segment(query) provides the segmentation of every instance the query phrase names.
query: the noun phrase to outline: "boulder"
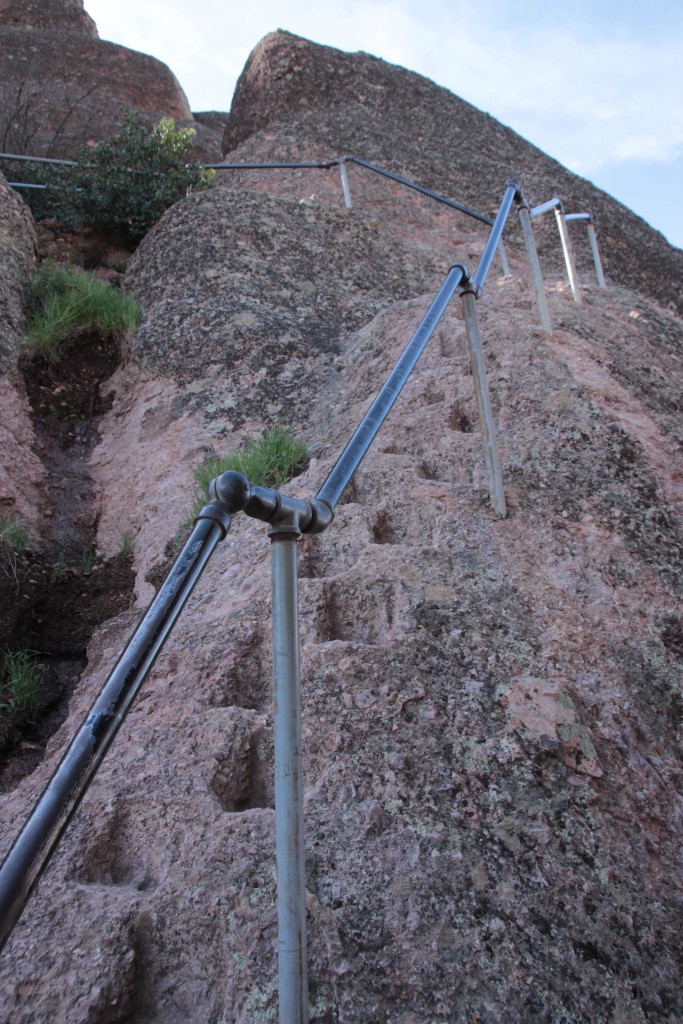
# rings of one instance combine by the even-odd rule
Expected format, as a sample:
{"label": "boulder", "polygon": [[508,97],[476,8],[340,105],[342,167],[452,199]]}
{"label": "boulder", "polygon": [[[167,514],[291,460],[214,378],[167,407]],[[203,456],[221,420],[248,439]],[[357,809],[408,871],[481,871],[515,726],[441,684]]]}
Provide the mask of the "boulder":
{"label": "boulder", "polygon": [[[613,281],[636,288],[679,310],[683,310],[683,253],[634,213],[484,112],[422,76],[362,52],[350,54],[280,31],[266,35],[250,56],[237,85],[224,140],[224,150],[231,160],[328,159],[351,152],[462,202],[489,216],[496,212],[508,177],[518,177],[532,206],[558,195],[566,201],[568,212],[593,212],[606,274]],[[560,270],[563,262],[552,213],[536,223],[544,267]],[[588,275],[592,272],[591,256],[584,227],[575,224],[571,229],[580,265]],[[352,189],[361,197],[370,172],[351,168]],[[507,233],[520,243],[514,223]]]}
{"label": "boulder", "polygon": [[[186,96],[169,67],[152,57],[99,39],[94,23],[83,10],[81,0],[60,0],[46,4],[17,0],[0,9],[0,142],[4,151],[65,158],[76,158],[82,145],[91,145],[114,134],[126,113],[138,109],[152,124],[164,117],[174,117],[181,126],[195,126]],[[196,154],[202,158],[217,159],[221,130],[198,125]]]}

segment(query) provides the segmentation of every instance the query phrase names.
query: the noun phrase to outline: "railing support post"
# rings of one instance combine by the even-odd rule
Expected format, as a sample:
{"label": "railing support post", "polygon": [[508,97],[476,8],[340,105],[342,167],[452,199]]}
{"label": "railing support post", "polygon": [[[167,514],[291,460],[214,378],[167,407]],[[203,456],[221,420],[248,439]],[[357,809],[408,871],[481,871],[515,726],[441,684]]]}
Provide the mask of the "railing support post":
{"label": "railing support post", "polygon": [[340,158],[339,163],[340,173],[346,209],[352,209],[352,203],[345,158]]}
{"label": "railing support post", "polygon": [[461,292],[472,374],[481,427],[483,447],[489,485],[490,500],[495,512],[502,517],[506,517],[506,505],[495,432],[495,427],[486,376],[476,305],[476,296],[474,290],[467,287]]}
{"label": "railing support post", "polygon": [[301,715],[299,659],[297,554],[298,526],[283,524],[271,527],[272,553],[272,616],[275,790],[278,938],[279,987],[279,1024],[308,1024],[308,998],[304,847]]}
{"label": "railing support post", "polygon": [[575,302],[579,304],[582,302],[577,274],[570,240],[564,213],[562,205],[555,206],[555,213],[569,281],[573,296]]}
{"label": "railing support post", "polygon": [[524,203],[520,203],[518,211],[533,282],[539,313],[542,328],[549,333],[553,331],[544,288],[543,280],[534,237],[528,206]]}
{"label": "railing support post", "polygon": [[588,236],[595,267],[598,286],[603,289],[606,289],[606,283],[603,271],[594,225],[589,221],[587,225]]}
{"label": "railing support post", "polygon": [[507,277],[511,276],[511,272],[505,246],[501,238],[498,243],[498,252],[500,259],[503,276]]}

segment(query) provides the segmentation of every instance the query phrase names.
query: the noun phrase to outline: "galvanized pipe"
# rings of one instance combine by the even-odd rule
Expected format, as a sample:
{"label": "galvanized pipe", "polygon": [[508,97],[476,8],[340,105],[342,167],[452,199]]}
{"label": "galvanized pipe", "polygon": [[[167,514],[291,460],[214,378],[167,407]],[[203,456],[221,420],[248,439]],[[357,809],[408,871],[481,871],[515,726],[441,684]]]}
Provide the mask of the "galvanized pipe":
{"label": "galvanized pipe", "polygon": [[271,528],[272,578],[272,626],[276,847],[278,918],[279,1024],[307,1024],[309,1018],[308,1003],[303,790],[298,617],[297,547],[298,531],[294,525],[286,522]]}
{"label": "galvanized pipe", "polygon": [[463,265],[455,265],[450,271],[424,317],[383,386],[314,499],[325,503],[333,510],[358,467],[401,391],[454,293],[467,273]]}
{"label": "galvanized pipe", "polygon": [[462,292],[463,313],[465,321],[471,367],[480,422],[491,504],[498,516],[506,517],[506,504],[495,431],[495,426],[486,376],[476,305],[476,295],[473,289],[465,287]]}
{"label": "galvanized pipe", "polygon": [[532,277],[542,328],[549,333],[553,332],[542,275],[535,242],[528,206],[522,202],[519,206],[518,211]]}
{"label": "galvanized pipe", "polygon": [[192,533],[109,677],[0,868],[0,950],[4,946],[27,901],[119,729],[171,630],[218,543],[225,537],[230,527],[230,516],[222,504],[212,503],[201,510]]}
{"label": "galvanized pipe", "polygon": [[567,228],[564,212],[561,204],[555,208],[555,214],[567,271],[568,277],[574,300],[578,304],[582,303],[580,287],[576,270],[572,247]]}
{"label": "galvanized pipe", "polygon": [[499,245],[508,215],[515,196],[519,189],[519,183],[511,180],[506,186],[505,193],[484,250],[472,280],[475,291],[480,291],[483,287],[496,251]]}
{"label": "galvanized pipe", "polygon": [[507,255],[505,246],[501,238],[498,244],[498,253],[501,263],[502,274],[506,277],[511,276],[511,272]]}
{"label": "galvanized pipe", "polygon": [[561,198],[556,197],[530,209],[530,213],[531,217],[539,216],[544,213],[561,205]]}
{"label": "galvanized pipe", "polygon": [[228,169],[234,170],[251,169],[296,169],[300,168],[307,169],[329,169],[338,163],[337,158],[330,161],[274,162],[251,162],[229,163],[209,163],[201,165],[205,168],[217,170]]}
{"label": "galvanized pipe", "polygon": [[387,178],[395,181],[405,186],[430,197],[490,226],[494,223],[491,219],[459,203],[399,175],[389,171],[361,158],[348,154],[345,158],[347,162],[353,162]]}
{"label": "galvanized pipe", "polygon": [[339,162],[340,173],[346,209],[352,209],[352,204],[345,159],[342,158]]}
{"label": "galvanized pipe", "polygon": [[602,265],[594,226],[591,219],[587,225],[587,230],[595,267],[598,286],[603,289],[607,288]]}

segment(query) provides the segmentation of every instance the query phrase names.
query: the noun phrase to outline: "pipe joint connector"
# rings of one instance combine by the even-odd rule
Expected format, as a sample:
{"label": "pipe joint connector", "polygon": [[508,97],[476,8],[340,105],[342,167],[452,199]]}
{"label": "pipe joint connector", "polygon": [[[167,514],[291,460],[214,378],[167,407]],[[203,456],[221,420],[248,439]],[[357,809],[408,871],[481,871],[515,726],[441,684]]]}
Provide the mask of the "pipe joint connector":
{"label": "pipe joint connector", "polygon": [[225,506],[220,501],[213,501],[202,508],[195,517],[195,523],[201,520],[208,519],[215,523],[222,529],[222,541],[230,530],[232,518]]}
{"label": "pipe joint connector", "polygon": [[451,266],[450,271],[458,269],[462,272],[462,277],[459,286],[460,294],[473,294],[477,300],[482,295],[482,288],[476,284],[467,267],[464,263],[457,263]]}

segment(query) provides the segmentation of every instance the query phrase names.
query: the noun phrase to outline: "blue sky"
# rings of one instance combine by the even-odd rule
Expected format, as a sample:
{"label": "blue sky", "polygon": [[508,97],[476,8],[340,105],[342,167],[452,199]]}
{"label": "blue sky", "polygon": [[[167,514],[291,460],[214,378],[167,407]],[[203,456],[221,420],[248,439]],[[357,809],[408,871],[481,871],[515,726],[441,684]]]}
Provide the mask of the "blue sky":
{"label": "blue sky", "polygon": [[683,246],[683,4],[678,0],[516,0],[262,0],[254,6],[218,0],[85,0],[85,7],[97,23],[101,37],[151,54],[166,62],[178,77],[194,110],[228,110],[236,79],[253,47],[264,34],[279,27],[343,50],[362,50],[420,72],[502,121],[546,152],[621,200],[663,233],[674,245]]}

